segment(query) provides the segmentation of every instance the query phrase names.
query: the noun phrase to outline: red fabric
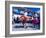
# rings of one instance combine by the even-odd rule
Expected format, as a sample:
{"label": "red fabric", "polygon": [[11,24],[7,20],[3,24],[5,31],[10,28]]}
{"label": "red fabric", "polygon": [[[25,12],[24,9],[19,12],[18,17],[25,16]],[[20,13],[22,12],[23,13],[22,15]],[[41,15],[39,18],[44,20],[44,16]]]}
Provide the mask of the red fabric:
{"label": "red fabric", "polygon": [[39,22],[38,18],[37,20],[35,19],[31,21],[33,22],[31,23],[35,24],[39,23]]}

